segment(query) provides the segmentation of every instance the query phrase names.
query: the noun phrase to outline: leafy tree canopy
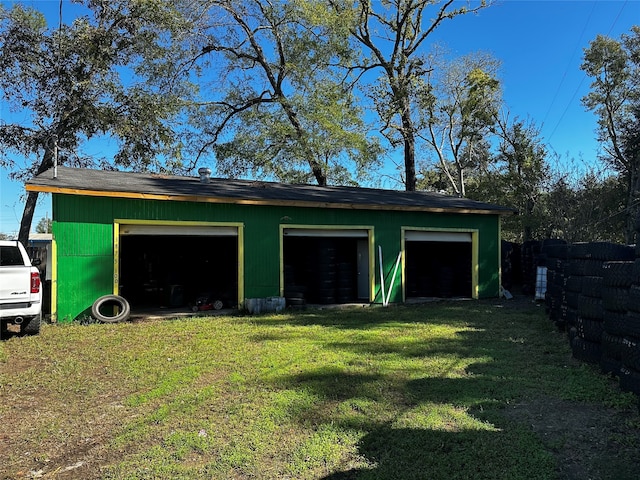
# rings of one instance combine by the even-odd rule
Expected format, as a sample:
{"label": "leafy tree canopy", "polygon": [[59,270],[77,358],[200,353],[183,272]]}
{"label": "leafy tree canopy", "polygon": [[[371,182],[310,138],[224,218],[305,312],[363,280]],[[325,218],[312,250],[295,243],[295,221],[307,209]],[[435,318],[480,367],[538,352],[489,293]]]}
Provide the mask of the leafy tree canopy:
{"label": "leafy tree canopy", "polygon": [[193,100],[191,117],[192,133],[188,141],[195,163],[213,159],[219,173],[228,176],[264,176],[290,182],[315,182],[321,185],[353,183],[359,178],[365,178],[376,165],[381,151],[375,138],[369,135],[360,107],[337,67],[350,55],[342,19],[319,1],[214,0],[179,2],[181,10],[191,20],[190,31],[184,33],[183,48],[188,52],[181,68],[196,79],[201,88]]}
{"label": "leafy tree canopy", "polygon": [[[177,150],[172,149],[174,137],[169,121],[179,112],[180,105],[177,98],[153,84],[154,65],[170,55],[165,36],[158,33],[158,24],[163,26],[162,32],[170,32],[178,27],[180,17],[168,2],[128,0],[109,1],[86,0],[81,2],[87,13],[77,18],[72,25],[48,26],[41,12],[17,4],[8,10],[0,5],[0,92],[12,115],[0,120],[0,165],[12,170],[13,179],[24,180],[44,171],[55,163],[81,166],[96,165],[113,169],[115,165],[139,170],[164,168],[157,160],[159,153],[180,158]],[[97,159],[81,153],[87,141],[100,136],[109,136],[117,142],[117,150],[114,159]],[[38,193],[29,192],[18,237],[23,241],[27,239]],[[26,168],[17,168],[16,157],[29,160]]]}

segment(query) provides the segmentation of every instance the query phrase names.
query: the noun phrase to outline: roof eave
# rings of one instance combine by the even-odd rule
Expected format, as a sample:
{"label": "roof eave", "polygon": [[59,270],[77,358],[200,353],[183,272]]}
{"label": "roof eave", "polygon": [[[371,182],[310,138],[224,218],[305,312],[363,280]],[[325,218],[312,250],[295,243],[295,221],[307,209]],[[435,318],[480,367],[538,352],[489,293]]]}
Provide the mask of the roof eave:
{"label": "roof eave", "polygon": [[93,190],[32,184],[26,184],[26,191],[56,194],[79,195],[98,197],[122,198],[152,200],[227,204],[273,206],[286,206],[310,208],[331,208],[357,210],[357,209],[368,210],[407,211],[437,213],[485,214],[498,215],[511,215],[516,211],[505,209],[495,209],[443,207],[432,207],[416,205],[409,206],[405,205],[337,203],[293,200],[258,199],[192,195],[163,194],[108,190]]}

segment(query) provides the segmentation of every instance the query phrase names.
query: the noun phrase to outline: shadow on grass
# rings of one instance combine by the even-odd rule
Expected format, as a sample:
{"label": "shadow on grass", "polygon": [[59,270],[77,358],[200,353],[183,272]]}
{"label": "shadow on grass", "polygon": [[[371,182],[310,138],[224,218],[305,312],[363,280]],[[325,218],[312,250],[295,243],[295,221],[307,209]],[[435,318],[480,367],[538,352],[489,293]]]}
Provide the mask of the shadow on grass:
{"label": "shadow on grass", "polygon": [[[385,307],[378,306],[313,309],[291,313],[285,312],[279,315],[251,316],[242,317],[239,321],[244,321],[255,324],[265,324],[273,326],[321,326],[342,329],[350,329],[365,330],[391,324],[411,324],[424,322],[453,324],[462,323],[468,320],[469,309],[484,308],[492,304],[482,301],[449,302],[444,300],[423,305],[401,305]],[[438,322],[439,317],[442,321]]]}
{"label": "shadow on grass", "polygon": [[[449,378],[427,377],[411,380],[392,379],[382,374],[353,374],[337,368],[323,367],[315,371],[288,377],[285,383],[312,391],[323,400],[314,408],[298,418],[300,422],[315,424],[330,424],[344,430],[365,432],[357,445],[358,454],[366,459],[372,468],[357,468],[328,475],[323,480],[414,479],[489,479],[493,480],[530,479],[548,479],[554,468],[552,457],[528,429],[508,420],[498,412],[504,406],[504,397],[518,394],[517,380],[482,377]],[[431,416],[430,408],[440,410],[432,415],[453,415],[449,419],[435,421],[441,425],[437,428],[404,428],[393,425],[397,419],[406,415]],[[364,406],[363,410],[339,414],[330,404]],[[381,402],[369,412],[372,403]]]}
{"label": "shadow on grass", "polygon": [[[359,452],[373,464],[373,468],[358,468],[334,473],[324,477],[323,480],[363,480],[399,479],[406,480],[428,479],[432,480],[475,479],[499,480],[504,479],[548,479],[548,472],[552,469],[550,457],[536,449],[529,448],[521,442],[515,442],[512,434],[507,431],[484,431],[480,430],[448,431],[383,427],[371,431],[362,438],[358,445]],[[509,455],[495,456],[499,451],[509,452]]]}
{"label": "shadow on grass", "polygon": [[[453,313],[450,325],[464,327],[451,338],[437,338],[431,342],[422,342],[410,337],[381,339],[377,341],[369,336],[355,336],[353,342],[327,342],[325,346],[339,352],[360,354],[374,365],[371,374],[353,374],[349,364],[341,368],[324,367],[279,379],[286,387],[309,389],[322,400],[299,420],[306,423],[333,425],[362,434],[356,451],[372,467],[359,467],[326,475],[323,480],[414,479],[527,479],[574,478],[569,476],[558,476],[558,453],[544,443],[527,422],[505,416],[504,411],[512,402],[533,395],[562,395],[569,387],[563,384],[570,352],[538,308],[522,312],[493,310],[494,305],[466,304],[462,312],[458,306],[422,308],[402,307],[401,315],[350,316],[348,323],[336,316],[322,317],[309,316],[283,321],[287,325],[321,325],[339,328],[365,328],[403,322],[415,324],[425,322],[439,323]],[[462,369],[452,373],[416,372],[414,362],[412,370],[403,371],[403,359],[410,363],[425,357],[424,366],[438,356],[461,359]],[[390,357],[399,365],[397,370],[382,370]],[[588,376],[578,375],[572,381],[587,384]],[[352,403],[356,410],[344,414]],[[366,321],[365,326],[358,326],[360,321]]]}

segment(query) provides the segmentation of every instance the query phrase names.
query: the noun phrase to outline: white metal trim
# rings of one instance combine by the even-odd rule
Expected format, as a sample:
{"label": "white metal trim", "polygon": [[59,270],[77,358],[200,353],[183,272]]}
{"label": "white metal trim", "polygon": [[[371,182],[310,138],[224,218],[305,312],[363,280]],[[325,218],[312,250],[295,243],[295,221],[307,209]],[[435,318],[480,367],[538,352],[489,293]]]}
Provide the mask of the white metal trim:
{"label": "white metal trim", "polygon": [[472,236],[471,232],[430,231],[414,230],[405,230],[405,241],[418,241],[441,242],[447,242],[470,243],[472,242]]}
{"label": "white metal trim", "polygon": [[120,224],[119,234],[123,236],[128,235],[179,236],[238,236],[238,228],[229,226],[213,226],[191,225],[159,225],[137,224]]}

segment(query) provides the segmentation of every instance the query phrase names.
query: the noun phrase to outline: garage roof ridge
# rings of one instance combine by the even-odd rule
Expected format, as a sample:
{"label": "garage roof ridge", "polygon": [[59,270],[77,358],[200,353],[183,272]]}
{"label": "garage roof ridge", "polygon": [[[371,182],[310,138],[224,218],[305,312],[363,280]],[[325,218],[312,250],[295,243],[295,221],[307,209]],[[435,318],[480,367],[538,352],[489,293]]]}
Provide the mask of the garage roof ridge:
{"label": "garage roof ridge", "polygon": [[207,183],[201,182],[199,177],[178,176],[166,174],[100,170],[57,166],[57,176],[53,178],[52,169],[38,175],[27,182],[26,189],[30,191],[65,194],[203,202],[297,206],[314,207],[366,209],[412,210],[440,212],[507,214],[515,213],[514,209],[493,204],[431,192],[419,191],[414,192],[349,186],[321,186],[306,184],[288,184],[259,180],[211,178]]}

